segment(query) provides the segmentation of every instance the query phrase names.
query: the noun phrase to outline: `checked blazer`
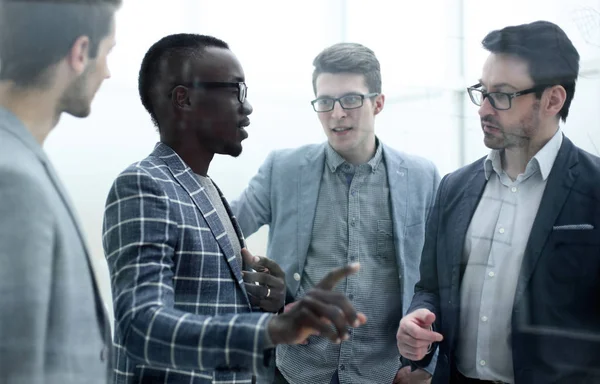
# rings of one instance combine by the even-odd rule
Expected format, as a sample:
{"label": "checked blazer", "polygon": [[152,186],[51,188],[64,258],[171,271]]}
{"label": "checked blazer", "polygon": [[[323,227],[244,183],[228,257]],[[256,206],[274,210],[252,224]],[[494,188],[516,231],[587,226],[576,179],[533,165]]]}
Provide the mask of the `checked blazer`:
{"label": "checked blazer", "polygon": [[[128,167],[115,180],[107,198],[103,229],[103,245],[110,272],[115,314],[115,363],[114,382],[119,384],[144,383],[250,383],[253,375],[264,373],[269,352],[266,335],[266,325],[271,315],[253,310],[248,300],[239,264],[223,225],[216,211],[194,173],[172,149],[159,142],[152,153],[145,159]],[[243,248],[244,238],[227,202],[221,195]]]}

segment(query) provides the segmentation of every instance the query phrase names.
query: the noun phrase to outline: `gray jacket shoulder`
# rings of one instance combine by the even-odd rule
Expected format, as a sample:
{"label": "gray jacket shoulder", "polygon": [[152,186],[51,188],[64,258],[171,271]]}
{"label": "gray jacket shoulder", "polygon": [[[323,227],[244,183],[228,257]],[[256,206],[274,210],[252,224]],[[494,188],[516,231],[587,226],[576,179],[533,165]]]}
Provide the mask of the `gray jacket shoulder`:
{"label": "gray jacket shoulder", "polygon": [[402,160],[402,165],[407,168],[421,171],[433,174],[437,174],[437,168],[432,161],[423,157],[416,155],[411,154],[401,151],[395,149],[383,143],[384,154],[386,154]]}
{"label": "gray jacket shoulder", "polygon": [[314,159],[324,152],[326,143],[322,143],[318,144],[310,144],[299,147],[273,150],[268,156],[266,162],[270,162],[278,168],[283,168],[294,167],[306,160]]}

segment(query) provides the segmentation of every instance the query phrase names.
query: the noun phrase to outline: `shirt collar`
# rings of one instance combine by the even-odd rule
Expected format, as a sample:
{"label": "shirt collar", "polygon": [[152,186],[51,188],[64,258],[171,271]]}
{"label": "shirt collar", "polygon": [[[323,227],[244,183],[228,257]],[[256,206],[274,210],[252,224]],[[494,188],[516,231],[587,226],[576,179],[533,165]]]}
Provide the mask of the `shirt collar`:
{"label": "shirt collar", "polygon": [[[351,164],[347,163],[345,159],[330,146],[329,142],[326,146],[325,156],[326,158],[326,163],[332,173],[336,172],[338,168],[344,164],[348,164],[351,168],[355,168]],[[376,151],[372,158],[366,163],[370,167],[372,171],[375,171],[381,162],[383,149],[381,144],[378,138],[376,138]]]}
{"label": "shirt collar", "polygon": [[[534,156],[527,165],[525,173],[532,172],[535,166],[539,169],[543,180],[546,180],[550,173],[563,141],[563,136],[560,127],[555,134]],[[502,175],[503,171],[501,163],[501,150],[492,150],[488,155],[484,161],[484,168],[486,180],[488,180],[491,175],[492,171],[496,172],[498,175]]]}

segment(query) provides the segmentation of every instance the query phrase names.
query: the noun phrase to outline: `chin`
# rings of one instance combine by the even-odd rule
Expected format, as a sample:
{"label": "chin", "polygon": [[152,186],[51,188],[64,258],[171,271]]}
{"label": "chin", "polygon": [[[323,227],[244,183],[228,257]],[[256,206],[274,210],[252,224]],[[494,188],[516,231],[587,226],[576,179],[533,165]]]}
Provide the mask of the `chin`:
{"label": "chin", "polygon": [[490,149],[495,150],[500,150],[504,148],[504,144],[502,140],[496,139],[498,138],[488,137],[487,134],[484,138],[484,145]]}
{"label": "chin", "polygon": [[62,112],[64,112],[74,117],[81,118],[85,118],[89,116],[91,112],[91,107],[88,103],[88,105],[82,105],[75,107],[66,109]]}
{"label": "chin", "polygon": [[237,145],[231,145],[227,146],[223,152],[225,154],[233,157],[237,157],[240,156],[243,150],[241,143]]}

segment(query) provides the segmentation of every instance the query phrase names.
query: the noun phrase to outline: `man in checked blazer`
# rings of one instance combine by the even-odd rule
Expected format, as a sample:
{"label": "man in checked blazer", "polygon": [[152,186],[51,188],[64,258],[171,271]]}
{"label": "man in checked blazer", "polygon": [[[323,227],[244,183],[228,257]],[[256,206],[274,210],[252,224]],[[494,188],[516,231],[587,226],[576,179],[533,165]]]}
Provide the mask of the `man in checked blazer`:
{"label": "man in checked blazer", "polygon": [[421,275],[408,315],[402,319],[398,337],[399,351],[417,366],[427,365],[435,349],[440,351],[432,383],[513,383],[517,384],[556,383],[600,383],[600,159],[576,147],[561,131],[558,121],[567,119],[579,69],[579,54],[563,30],[551,22],[540,21],[489,32],[482,44],[490,52],[477,85],[467,88],[471,99],[478,106],[485,145],[491,149],[489,155],[444,177],[428,225],[421,267]]}
{"label": "man in checked blazer", "polygon": [[111,344],[110,325],[94,274],[93,265],[75,210],[65,189],[43,147],[46,138],[56,125],[63,112],[78,117],[88,117],[95,93],[110,74],[107,64],[107,56],[115,43],[115,14],[118,4],[117,0],[31,2],[10,0],[0,2],[0,259],[2,263],[0,270],[0,384],[58,384],[107,383]]}
{"label": "man in checked blazer", "polygon": [[[226,200],[207,174],[210,162],[216,153],[237,156],[241,153],[252,108],[247,100],[242,66],[225,43],[213,37],[189,34],[166,36],[151,47],[144,59],[140,70],[139,85],[141,100],[159,129],[161,141],[147,158],[128,167],[115,181],[106,203],[103,242],[111,275],[115,313],[116,368],[114,378],[116,383],[251,383],[254,377],[267,372],[274,346],[281,343],[298,343],[317,332],[335,341],[347,337],[347,328],[363,324],[366,320],[363,314],[357,313],[343,295],[331,291],[336,281],[357,270],[355,265],[332,271],[306,299],[298,303],[291,311],[275,316],[271,312],[282,310],[285,294],[284,275],[278,265],[266,258],[255,260],[244,248],[244,238]],[[250,273],[248,266],[258,271]]]}

